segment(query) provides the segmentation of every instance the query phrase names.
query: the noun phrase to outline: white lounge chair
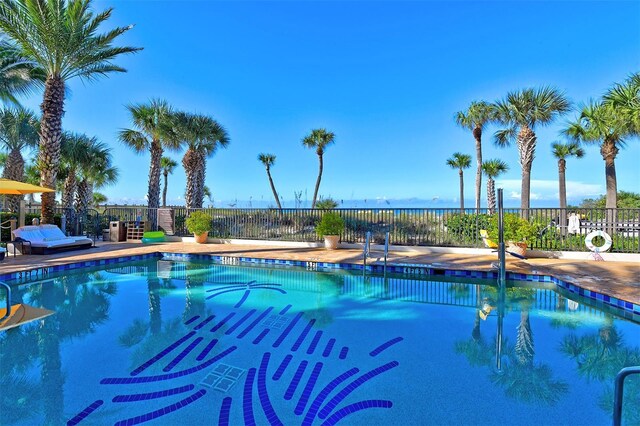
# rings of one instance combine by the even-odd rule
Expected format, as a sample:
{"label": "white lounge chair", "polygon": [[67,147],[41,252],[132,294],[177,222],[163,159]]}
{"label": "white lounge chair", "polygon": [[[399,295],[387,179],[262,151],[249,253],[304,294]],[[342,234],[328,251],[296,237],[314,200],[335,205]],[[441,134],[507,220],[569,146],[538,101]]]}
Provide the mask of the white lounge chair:
{"label": "white lounge chair", "polygon": [[38,226],[24,226],[12,231],[13,236],[31,242],[31,253],[36,254],[48,254],[55,251],[73,250],[92,247],[93,243],[91,239],[79,236],[69,237],[65,236],[63,232],[55,225],[42,225]]}

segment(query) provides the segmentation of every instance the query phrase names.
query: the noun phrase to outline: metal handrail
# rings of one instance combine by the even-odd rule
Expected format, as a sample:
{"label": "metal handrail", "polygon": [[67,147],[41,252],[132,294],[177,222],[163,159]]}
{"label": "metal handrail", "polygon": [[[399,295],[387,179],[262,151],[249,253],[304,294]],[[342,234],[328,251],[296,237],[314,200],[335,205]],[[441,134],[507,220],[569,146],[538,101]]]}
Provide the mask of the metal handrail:
{"label": "metal handrail", "polygon": [[614,401],[613,424],[615,426],[620,426],[622,418],[623,397],[624,389],[624,381],[627,376],[634,374],[640,374],[640,366],[635,366],[633,367],[627,367],[620,370],[616,376],[615,380]]}
{"label": "metal handrail", "polygon": [[3,282],[0,281],[0,286],[4,287],[7,293],[6,306],[6,312],[5,314],[0,320],[2,320],[10,316],[11,314],[11,287],[7,284]]}

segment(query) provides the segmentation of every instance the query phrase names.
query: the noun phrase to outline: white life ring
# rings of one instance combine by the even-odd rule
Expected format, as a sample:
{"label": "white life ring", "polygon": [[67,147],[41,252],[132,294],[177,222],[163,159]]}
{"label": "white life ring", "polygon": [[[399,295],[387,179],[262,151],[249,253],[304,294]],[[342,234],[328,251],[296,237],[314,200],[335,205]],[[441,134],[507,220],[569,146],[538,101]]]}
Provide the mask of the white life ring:
{"label": "white life ring", "polygon": [[[590,251],[595,252],[605,252],[611,248],[612,244],[612,240],[610,236],[605,232],[601,230],[591,231],[586,237],[585,240],[585,244]],[[593,244],[592,239],[598,236],[604,238],[605,242],[602,246],[598,247]]]}

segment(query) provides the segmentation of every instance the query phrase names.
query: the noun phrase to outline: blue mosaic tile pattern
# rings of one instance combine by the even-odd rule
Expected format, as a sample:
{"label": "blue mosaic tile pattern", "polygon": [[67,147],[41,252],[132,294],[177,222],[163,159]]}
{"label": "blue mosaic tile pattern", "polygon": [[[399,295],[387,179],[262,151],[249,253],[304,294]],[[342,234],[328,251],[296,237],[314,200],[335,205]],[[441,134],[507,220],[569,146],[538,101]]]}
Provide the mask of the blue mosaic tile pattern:
{"label": "blue mosaic tile pattern", "polygon": [[95,401],[75,416],[67,422],[67,426],[75,426],[83,420],[101,406],[105,402],[102,400]]}
{"label": "blue mosaic tile pattern", "polygon": [[294,412],[297,416],[303,414],[309,399],[322,370],[323,366],[323,362],[317,362],[315,365],[313,370],[307,383],[295,408]]}
{"label": "blue mosaic tile pattern", "polygon": [[181,352],[166,366],[163,369],[164,372],[169,372],[189,354],[203,339],[202,337],[198,337],[193,341]]}
{"label": "blue mosaic tile pattern", "polygon": [[206,358],[206,357],[213,348],[218,342],[218,339],[212,339],[196,358],[197,361],[201,361]]}
{"label": "blue mosaic tile pattern", "polygon": [[289,304],[279,312],[280,315],[284,315],[292,306],[293,305]]}
{"label": "blue mosaic tile pattern", "polygon": [[225,332],[226,335],[230,335],[248,319],[257,311],[254,309],[252,309],[233,325]]}
{"label": "blue mosaic tile pattern", "polygon": [[169,414],[194,402],[206,394],[206,390],[202,389],[187,398],[163,408],[138,416],[123,420],[115,423],[115,426],[125,426],[134,425],[149,421],[165,415]]}
{"label": "blue mosaic tile pattern", "polygon": [[245,426],[256,426],[253,410],[253,397],[252,393],[253,389],[253,384],[256,373],[256,369],[254,368],[249,369],[245,383],[244,391],[243,404],[243,408],[244,420]]}
{"label": "blue mosaic tile pattern", "polygon": [[199,330],[202,328],[212,320],[215,318],[215,315],[211,315],[202,321],[194,327],[194,330]]}
{"label": "blue mosaic tile pattern", "polygon": [[143,401],[171,396],[174,395],[187,392],[192,390],[196,387],[192,384],[166,390],[147,393],[138,394],[118,395],[113,398],[111,402],[119,403],[123,403]]}
{"label": "blue mosaic tile pattern", "polygon": [[390,408],[394,405],[391,401],[387,400],[365,400],[359,402],[348,405],[338,410],[332,415],[322,424],[323,426],[334,425],[342,419],[347,416],[361,410],[372,408]]}
{"label": "blue mosaic tile pattern", "polygon": [[306,352],[308,355],[312,355],[316,349],[317,345],[321,338],[324,331],[318,330],[315,335]]}
{"label": "blue mosaic tile pattern", "polygon": [[303,315],[303,312],[299,312],[289,324],[278,338],[273,344],[273,348],[279,347],[281,343],[285,340],[288,335]]}
{"label": "blue mosaic tile pattern", "polygon": [[266,373],[271,353],[267,352],[264,353],[258,374],[258,392],[260,401],[266,416],[270,424],[270,425],[281,426],[285,426],[278,417],[268,395],[266,383]]}
{"label": "blue mosaic tile pattern", "polygon": [[265,329],[251,342],[254,344],[259,344],[269,332],[270,331],[269,329]]}
{"label": "blue mosaic tile pattern", "polygon": [[397,337],[395,338],[390,340],[384,343],[373,350],[368,354],[373,357],[375,357],[376,356],[383,351],[393,345],[403,340],[403,338],[401,337]]}
{"label": "blue mosaic tile pattern", "polygon": [[195,315],[183,324],[188,325],[192,323],[198,319],[199,317],[200,319],[200,315]]}
{"label": "blue mosaic tile pattern", "polygon": [[309,361],[303,360],[299,365],[285,393],[284,398],[286,400],[291,400],[304,373]]}
{"label": "blue mosaic tile pattern", "polygon": [[235,314],[234,312],[233,312],[229,314],[212,328],[211,328],[210,332],[215,332],[226,324]]}
{"label": "blue mosaic tile pattern", "polygon": [[194,367],[173,373],[163,374],[164,375],[147,376],[143,377],[105,378],[100,381],[100,384],[116,385],[121,384],[126,384],[145,383],[168,380],[181,377],[198,372],[208,367],[231,353],[237,349],[237,346],[232,346],[224,351],[203,363]]}
{"label": "blue mosaic tile pattern", "polygon": [[343,347],[339,355],[339,359],[343,359],[342,360],[346,359],[349,349],[348,347]]}
{"label": "blue mosaic tile pattern", "polygon": [[302,423],[304,426],[308,426],[312,425],[313,421],[325,400],[338,386],[354,375],[359,373],[359,368],[352,368],[335,378],[320,391],[311,405]]}
{"label": "blue mosaic tile pattern", "polygon": [[293,357],[290,353],[284,357],[284,358],[280,365],[274,374],[272,378],[274,381],[278,381],[284,373],[289,364]]}
{"label": "blue mosaic tile pattern", "polygon": [[246,300],[250,294],[250,290],[246,290],[243,295],[241,299],[238,301],[234,307],[235,308],[239,308]]}
{"label": "blue mosaic tile pattern", "polygon": [[131,376],[135,376],[139,374],[153,364],[161,359],[176,348],[196,334],[193,330],[180,339],[167,347],[150,359],[135,369],[131,372]]}
{"label": "blue mosaic tile pattern", "polygon": [[336,341],[336,339],[332,338],[330,338],[322,354],[323,357],[326,358],[330,356],[331,352]]}
{"label": "blue mosaic tile pattern", "polygon": [[232,401],[232,397],[225,397],[222,402],[222,404],[219,415],[218,426],[229,426],[229,420],[231,408]]}
{"label": "blue mosaic tile pattern", "polygon": [[254,327],[260,323],[274,308],[275,307],[269,307],[264,311],[252,322],[242,331],[238,334],[237,338],[242,338],[252,331]]}
{"label": "blue mosaic tile pattern", "polygon": [[331,411],[333,411],[336,407],[340,403],[355,390],[362,385],[376,376],[398,366],[400,364],[396,361],[392,361],[374,369],[364,374],[353,381],[340,391],[322,408],[318,414],[320,419],[325,419]]}
{"label": "blue mosaic tile pattern", "polygon": [[291,348],[293,352],[297,351],[307,336],[316,321],[315,319],[311,319],[301,333]]}

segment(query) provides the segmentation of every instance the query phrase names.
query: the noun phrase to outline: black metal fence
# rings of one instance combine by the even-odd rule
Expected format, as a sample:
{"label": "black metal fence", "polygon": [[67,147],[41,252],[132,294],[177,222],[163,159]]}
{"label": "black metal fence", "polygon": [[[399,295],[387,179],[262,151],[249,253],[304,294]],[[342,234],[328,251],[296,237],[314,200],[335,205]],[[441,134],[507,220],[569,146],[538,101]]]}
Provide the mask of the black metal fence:
{"label": "black metal fence", "polygon": [[[429,208],[391,209],[354,209],[334,209],[343,219],[345,227],[341,240],[346,243],[364,243],[367,231],[372,233],[374,243],[383,243],[385,233],[390,231],[390,243],[394,245],[417,246],[471,247],[484,247],[479,231],[490,228],[496,216],[484,208],[477,212],[474,208],[462,211],[458,208],[438,209]],[[585,236],[593,230],[606,231],[612,238],[612,252],[625,253],[640,253],[640,209],[576,209],[536,208],[523,212],[519,209],[506,209],[505,212],[524,217],[536,228],[535,236],[527,242],[530,249],[565,251],[586,251]],[[200,209],[212,218],[212,230],[208,235],[213,238],[316,242],[320,240],[315,231],[315,227],[326,211],[314,209],[212,209]],[[150,230],[158,230],[156,209],[133,206],[110,206],[99,212],[91,208],[84,216],[57,208],[57,214],[65,213],[68,231],[100,236],[102,229],[108,229],[109,221],[146,221]],[[184,223],[189,213],[185,207],[172,207],[174,214],[174,234],[178,236],[189,235]],[[573,216],[574,228],[570,229],[570,220]]]}

